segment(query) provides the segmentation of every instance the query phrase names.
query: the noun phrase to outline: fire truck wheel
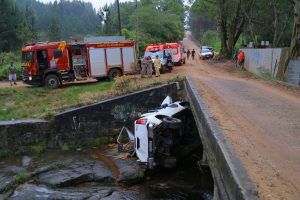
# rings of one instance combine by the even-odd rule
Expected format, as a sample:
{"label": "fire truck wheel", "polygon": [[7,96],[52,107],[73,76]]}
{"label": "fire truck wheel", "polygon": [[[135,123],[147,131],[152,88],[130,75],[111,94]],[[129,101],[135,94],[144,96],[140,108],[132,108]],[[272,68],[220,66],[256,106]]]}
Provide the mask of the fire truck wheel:
{"label": "fire truck wheel", "polygon": [[45,85],[50,88],[54,89],[59,87],[60,85],[61,84],[59,79],[57,75],[51,74],[47,76],[45,80]]}
{"label": "fire truck wheel", "polygon": [[182,123],[183,122],[179,119],[171,117],[166,117],[162,119],[163,123],[163,126],[166,128],[173,129],[177,129],[181,127]]}
{"label": "fire truck wheel", "polygon": [[115,68],[110,70],[108,75],[109,79],[110,80],[114,80],[114,78],[115,78],[122,75],[120,70]]}

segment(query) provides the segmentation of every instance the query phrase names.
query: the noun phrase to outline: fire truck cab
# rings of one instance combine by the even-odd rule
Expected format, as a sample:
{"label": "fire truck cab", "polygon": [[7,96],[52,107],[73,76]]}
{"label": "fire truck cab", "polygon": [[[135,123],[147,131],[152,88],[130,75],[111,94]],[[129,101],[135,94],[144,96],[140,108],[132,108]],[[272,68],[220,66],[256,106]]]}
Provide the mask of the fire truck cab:
{"label": "fire truck cab", "polygon": [[126,42],[104,43],[96,43],[92,44],[80,43],[52,42],[38,43],[27,45],[22,49],[23,82],[32,85],[44,85],[51,88],[58,88],[64,81],[85,80],[92,78],[99,80],[104,77],[108,77],[110,79],[134,71],[133,67],[136,62],[135,53],[135,42],[131,41]]}
{"label": "fire truck cab", "polygon": [[173,65],[173,57],[172,48],[169,47],[165,44],[151,44],[149,45],[148,45],[145,51],[144,57],[146,57],[150,56],[152,59],[153,61],[156,57],[157,54],[160,59],[161,61],[161,71],[164,72],[167,70],[172,71]]}
{"label": "fire truck cab", "polygon": [[185,58],[184,47],[182,43],[167,43],[166,45],[170,48],[172,49],[173,58],[174,62],[176,65],[180,65],[185,64]]}

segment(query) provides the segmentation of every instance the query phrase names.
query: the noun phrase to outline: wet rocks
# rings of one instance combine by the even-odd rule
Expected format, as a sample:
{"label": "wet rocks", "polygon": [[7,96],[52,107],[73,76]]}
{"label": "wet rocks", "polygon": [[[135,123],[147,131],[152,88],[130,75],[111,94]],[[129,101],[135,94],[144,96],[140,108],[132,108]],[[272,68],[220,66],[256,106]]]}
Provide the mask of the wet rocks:
{"label": "wet rocks", "polygon": [[26,199],[37,200],[50,200],[54,199],[75,200],[79,200],[83,199],[92,200],[98,200],[103,198],[112,194],[114,190],[113,188],[101,187],[83,188],[61,189],[52,189],[48,188],[44,185],[23,184],[23,185],[17,188],[13,194],[10,199],[13,200],[22,200]]}
{"label": "wet rocks", "polygon": [[17,174],[25,170],[24,168],[15,166],[8,166],[10,167],[6,167],[0,170],[0,191],[4,190],[5,186],[10,184],[14,181]]}
{"label": "wet rocks", "polygon": [[73,186],[81,183],[90,182],[99,182],[107,184],[111,184],[115,181],[115,177],[113,173],[105,166],[103,162],[99,161],[87,160],[78,160],[73,162],[69,165],[64,165],[67,166],[60,169],[50,171],[39,175],[39,182],[45,184],[56,187],[69,186]]}
{"label": "wet rocks", "polygon": [[[115,196],[125,197],[128,190],[124,190],[119,183],[130,185],[140,182],[143,178],[144,174],[144,169],[140,167],[134,158],[124,158],[120,157],[116,149],[109,149],[106,151],[94,150],[83,153],[68,153],[63,156],[56,152],[51,153],[34,159],[22,157],[17,163],[22,163],[23,168],[11,165],[4,167],[0,167],[0,200],[5,199],[21,200],[26,199],[53,199],[82,200],[80,199],[96,200],[106,198],[115,199]],[[21,181],[17,181],[19,174],[25,174],[27,178]],[[135,197],[135,192],[129,195]]]}

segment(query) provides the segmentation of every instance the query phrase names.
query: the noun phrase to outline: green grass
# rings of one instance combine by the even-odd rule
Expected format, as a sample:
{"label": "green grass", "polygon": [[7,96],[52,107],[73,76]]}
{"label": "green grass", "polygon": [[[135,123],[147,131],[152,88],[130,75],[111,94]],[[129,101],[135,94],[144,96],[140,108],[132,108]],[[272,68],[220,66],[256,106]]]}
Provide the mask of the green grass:
{"label": "green grass", "polygon": [[93,84],[72,86],[64,88],[53,90],[46,88],[38,88],[34,87],[22,88],[0,88],[0,120],[8,120],[26,118],[54,118],[55,112],[70,107],[77,105],[82,105],[83,103],[91,101],[90,97],[93,98],[98,98],[89,94],[98,94],[100,97],[102,92],[110,90],[114,82],[102,82]]}
{"label": "green grass", "polygon": [[128,93],[153,86],[160,85],[171,80],[181,81],[184,78],[180,76],[177,78],[163,78],[141,79],[137,78],[137,76],[130,76],[128,77],[121,77],[112,82],[105,82],[71,85],[56,89],[50,89],[43,87],[11,87],[9,86],[0,88],[0,120],[11,120],[31,118],[53,119],[57,113],[74,107],[91,104],[110,97]]}
{"label": "green grass", "polygon": [[30,179],[31,177],[28,173],[24,172],[20,172],[20,173],[16,175],[15,179],[10,183],[4,186],[4,187],[0,192],[5,192],[15,188],[19,185],[24,183]]}

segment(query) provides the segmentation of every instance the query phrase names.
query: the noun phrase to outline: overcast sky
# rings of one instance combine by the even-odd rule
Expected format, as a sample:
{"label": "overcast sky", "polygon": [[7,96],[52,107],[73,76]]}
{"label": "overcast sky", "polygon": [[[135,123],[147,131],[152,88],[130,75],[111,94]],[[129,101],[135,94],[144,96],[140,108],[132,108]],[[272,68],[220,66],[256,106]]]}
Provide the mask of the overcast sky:
{"label": "overcast sky", "polygon": [[[96,10],[97,10],[101,7],[103,6],[107,3],[108,4],[115,2],[115,0],[82,0],[86,2],[91,2]],[[55,1],[53,0],[38,0],[38,1],[46,3]],[[120,2],[133,1],[135,0],[119,0]]]}

